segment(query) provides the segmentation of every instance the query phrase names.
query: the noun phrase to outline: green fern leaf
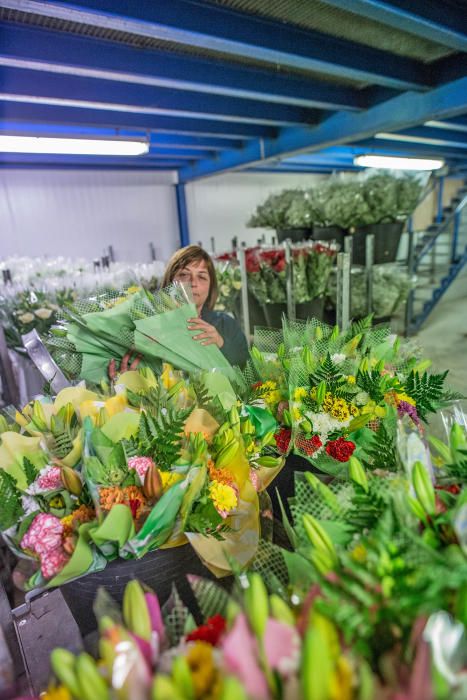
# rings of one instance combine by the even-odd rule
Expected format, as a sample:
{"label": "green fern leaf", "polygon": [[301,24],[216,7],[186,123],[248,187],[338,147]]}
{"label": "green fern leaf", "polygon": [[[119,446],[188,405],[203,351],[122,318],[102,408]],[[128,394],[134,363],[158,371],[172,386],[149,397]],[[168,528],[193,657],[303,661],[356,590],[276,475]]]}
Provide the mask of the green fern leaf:
{"label": "green fern leaf", "polygon": [[9,473],[0,468],[0,498],[2,506],[0,510],[0,531],[6,530],[18,522],[19,518],[23,514],[23,510],[21,502],[21,495],[16,485],[16,481]]}
{"label": "green fern leaf", "polygon": [[38,475],[38,471],[34,464],[25,456],[23,459],[23,469],[27,482],[28,486],[33,482],[34,482]]}
{"label": "green fern leaf", "polygon": [[444,382],[449,370],[441,374],[429,374],[425,371],[422,375],[412,370],[408,376],[405,388],[406,393],[415,401],[417,412],[420,418],[426,422],[426,414],[436,412],[443,397],[443,392]]}

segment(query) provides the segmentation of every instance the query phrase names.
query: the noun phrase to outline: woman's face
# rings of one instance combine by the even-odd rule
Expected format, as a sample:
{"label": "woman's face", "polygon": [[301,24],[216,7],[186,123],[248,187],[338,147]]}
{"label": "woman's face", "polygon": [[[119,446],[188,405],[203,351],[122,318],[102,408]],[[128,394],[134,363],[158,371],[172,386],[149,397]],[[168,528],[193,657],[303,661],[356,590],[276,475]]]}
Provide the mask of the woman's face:
{"label": "woman's face", "polygon": [[210,278],[206,263],[203,259],[190,263],[176,273],[173,280],[183,284],[191,286],[194,302],[199,312],[209,296],[210,286]]}

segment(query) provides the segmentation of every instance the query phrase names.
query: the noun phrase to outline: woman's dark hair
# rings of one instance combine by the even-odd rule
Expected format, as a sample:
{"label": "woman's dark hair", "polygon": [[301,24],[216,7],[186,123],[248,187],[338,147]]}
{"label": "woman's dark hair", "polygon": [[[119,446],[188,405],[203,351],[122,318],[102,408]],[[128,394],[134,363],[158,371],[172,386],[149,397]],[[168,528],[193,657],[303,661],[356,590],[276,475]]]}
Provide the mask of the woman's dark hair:
{"label": "woman's dark hair", "polygon": [[208,297],[205,304],[210,311],[214,308],[218,295],[218,291],[217,278],[213,262],[209,254],[197,245],[190,245],[176,251],[170,259],[167,265],[162,282],[162,287],[166,287],[172,283],[176,275],[188,265],[192,263],[204,261],[209,275],[210,284]]}

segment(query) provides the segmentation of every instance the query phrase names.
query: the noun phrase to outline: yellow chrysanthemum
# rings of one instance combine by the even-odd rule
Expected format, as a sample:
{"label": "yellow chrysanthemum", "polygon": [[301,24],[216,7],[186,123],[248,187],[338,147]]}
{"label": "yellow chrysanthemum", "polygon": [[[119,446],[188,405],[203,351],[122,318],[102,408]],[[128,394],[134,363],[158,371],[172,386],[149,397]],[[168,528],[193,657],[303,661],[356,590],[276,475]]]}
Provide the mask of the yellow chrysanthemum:
{"label": "yellow chrysanthemum", "polygon": [[235,490],[230,486],[215,480],[210,483],[209,490],[210,495],[216,510],[220,513],[228,513],[235,509],[238,503],[238,498]]}
{"label": "yellow chrysanthemum", "polygon": [[196,641],[188,650],[186,657],[187,664],[190,670],[196,699],[214,697],[217,694],[213,692],[219,681],[218,674],[213,657],[212,646],[206,642],[202,641]]}
{"label": "yellow chrysanthemum", "polygon": [[317,388],[316,387],[312,387],[309,393],[310,393],[310,396],[313,400],[316,399]]}
{"label": "yellow chrysanthemum", "polygon": [[266,403],[268,406],[272,406],[278,403],[281,399],[281,395],[280,391],[275,390],[277,391],[272,391],[265,395],[264,394],[264,399]]}
{"label": "yellow chrysanthemum", "polygon": [[297,421],[301,419],[301,413],[299,408],[295,406],[292,409],[292,418]]}
{"label": "yellow chrysanthemum", "polygon": [[349,410],[352,417],[355,417],[359,415],[359,410],[355,405],[351,404],[349,406]]}
{"label": "yellow chrysanthemum", "polygon": [[352,375],[348,375],[347,378],[347,383],[350,384],[355,384],[356,382],[356,377]]}
{"label": "yellow chrysanthemum", "polygon": [[410,396],[403,392],[401,393],[396,393],[396,399],[398,402],[403,401],[415,407],[416,403]]}
{"label": "yellow chrysanthemum", "polygon": [[351,554],[353,560],[359,563],[365,563],[365,562],[367,558],[367,551],[364,545],[360,543],[359,542],[354,548]]}
{"label": "yellow chrysanthemum", "polygon": [[306,397],[307,391],[304,387],[297,387],[294,391],[293,398],[295,401],[299,401],[305,397]]}
{"label": "yellow chrysanthemum", "polygon": [[261,394],[268,393],[277,389],[277,383],[273,381],[269,380],[268,380],[262,384],[258,389]]}

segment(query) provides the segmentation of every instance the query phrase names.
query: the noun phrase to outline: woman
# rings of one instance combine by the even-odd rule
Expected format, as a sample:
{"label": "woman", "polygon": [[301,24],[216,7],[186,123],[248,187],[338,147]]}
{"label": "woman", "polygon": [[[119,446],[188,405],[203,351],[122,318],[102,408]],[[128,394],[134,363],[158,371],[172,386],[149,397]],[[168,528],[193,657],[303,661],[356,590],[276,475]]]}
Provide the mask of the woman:
{"label": "woman", "polygon": [[[216,302],[218,293],[216,273],[212,259],[200,246],[190,245],[176,251],[168,262],[162,282],[163,289],[174,282],[181,282],[185,287],[190,287],[198,315],[187,322],[189,330],[200,332],[193,336],[193,340],[204,345],[216,344],[231,365],[244,366],[249,356],[248,344],[244,334],[236,320],[227,314],[213,310]],[[123,372],[129,369],[136,369],[141,359],[140,355],[130,363],[130,352],[123,357],[119,372]],[[115,361],[113,359],[109,365],[109,377],[113,380],[118,374]]]}
{"label": "woman", "polygon": [[200,332],[192,338],[203,345],[216,344],[228,361],[233,365],[243,366],[247,361],[249,354],[247,341],[237,321],[227,314],[214,310],[218,293],[216,273],[212,259],[200,246],[190,245],[176,251],[168,262],[162,283],[163,288],[174,282],[179,282],[191,289],[198,316],[188,320],[188,329]]}

